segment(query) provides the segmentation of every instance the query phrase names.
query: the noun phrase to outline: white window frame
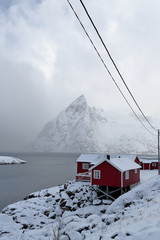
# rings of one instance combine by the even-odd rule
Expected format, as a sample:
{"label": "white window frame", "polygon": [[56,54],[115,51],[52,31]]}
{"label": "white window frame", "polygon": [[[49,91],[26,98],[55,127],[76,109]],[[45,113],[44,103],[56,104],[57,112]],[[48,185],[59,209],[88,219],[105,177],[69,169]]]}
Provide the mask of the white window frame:
{"label": "white window frame", "polygon": [[136,175],[138,171],[136,170],[138,169],[135,169],[135,173]]}
{"label": "white window frame", "polygon": [[156,166],[156,163],[152,163],[152,166]]}
{"label": "white window frame", "polygon": [[93,178],[96,179],[100,179],[101,177],[101,171],[99,170],[94,170]]}
{"label": "white window frame", "polygon": [[89,164],[87,163],[83,163],[82,165],[82,169],[89,169]]}
{"label": "white window frame", "polygon": [[126,180],[129,179],[129,171],[125,171],[125,178]]}

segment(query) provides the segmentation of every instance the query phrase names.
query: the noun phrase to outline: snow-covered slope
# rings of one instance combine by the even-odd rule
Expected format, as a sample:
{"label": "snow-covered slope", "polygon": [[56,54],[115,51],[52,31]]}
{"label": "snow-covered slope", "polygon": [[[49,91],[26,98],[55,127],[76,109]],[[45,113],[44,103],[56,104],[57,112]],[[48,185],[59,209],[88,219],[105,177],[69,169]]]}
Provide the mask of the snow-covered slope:
{"label": "snow-covered slope", "polygon": [[112,203],[108,200],[99,200],[96,193],[92,188],[89,183],[77,182],[71,181],[61,186],[55,187],[30,194],[25,201],[21,201],[4,208],[0,216],[0,239],[5,240],[16,240],[20,239],[27,240],[103,240],[158,240],[160,233],[160,221],[159,217],[160,213],[160,178],[157,171],[141,170],[142,183],[137,186],[127,193],[120,197]]}
{"label": "snow-covered slope", "polygon": [[[122,115],[122,116],[105,112],[104,110],[88,106],[85,98],[83,95],[78,98],[68,107],[65,110],[58,114],[57,118],[54,119],[47,123],[42,130],[35,141],[29,146],[29,150],[33,151],[42,151],[65,152],[107,152],[111,153],[115,152],[120,153],[155,153],[156,151],[157,139],[148,133],[136,119],[132,115],[126,116]],[[156,123],[157,126],[158,119]]]}

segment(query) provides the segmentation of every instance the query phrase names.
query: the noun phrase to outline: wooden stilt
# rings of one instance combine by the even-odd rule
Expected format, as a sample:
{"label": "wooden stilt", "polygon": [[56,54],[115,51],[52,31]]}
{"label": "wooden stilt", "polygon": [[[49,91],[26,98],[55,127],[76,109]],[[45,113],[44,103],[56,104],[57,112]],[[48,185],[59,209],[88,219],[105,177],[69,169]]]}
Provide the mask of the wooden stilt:
{"label": "wooden stilt", "polygon": [[106,189],[107,193],[106,199],[108,200],[109,191],[109,187],[107,185]]}
{"label": "wooden stilt", "polygon": [[99,188],[96,189],[92,186],[93,189],[97,192],[103,193],[104,194],[97,198],[101,198],[105,196],[106,196],[106,199],[108,196],[108,200],[110,197],[110,199],[115,200],[115,198],[111,196],[111,195],[106,192],[103,191]]}

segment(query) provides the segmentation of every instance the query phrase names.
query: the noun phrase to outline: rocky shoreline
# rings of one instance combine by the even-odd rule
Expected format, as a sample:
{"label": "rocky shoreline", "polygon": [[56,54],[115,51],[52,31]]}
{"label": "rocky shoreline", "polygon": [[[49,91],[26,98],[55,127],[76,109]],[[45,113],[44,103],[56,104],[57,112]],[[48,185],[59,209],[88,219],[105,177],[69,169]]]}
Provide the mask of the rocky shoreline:
{"label": "rocky shoreline", "polygon": [[91,187],[89,183],[69,181],[63,185],[35,192],[30,194],[22,201],[10,205],[3,209],[0,215],[0,239],[3,240],[110,240],[114,239],[119,240],[135,240],[140,239],[157,240],[160,233],[159,226],[160,223],[159,218],[160,211],[159,206],[160,200],[160,179],[157,175],[157,171],[146,171],[142,171],[142,183],[137,186],[127,193],[122,195],[112,203],[111,201],[98,199],[96,191]]}
{"label": "rocky shoreline", "polygon": [[[14,239],[13,235],[14,236],[23,236],[24,239],[40,239],[38,238],[33,238],[34,232],[41,234],[41,238],[50,239],[54,236],[55,240],[58,233],[62,236],[57,239],[73,239],[72,234],[66,228],[75,223],[75,221],[80,223],[82,219],[88,221],[88,216],[91,222],[91,215],[98,211],[98,214],[104,214],[106,210],[106,206],[112,202],[108,200],[100,201],[102,200],[96,200],[97,196],[96,192],[92,188],[88,183],[77,182],[73,181],[69,181],[64,185],[36,192],[29,195],[25,198],[25,201],[21,201],[10,205],[3,209],[0,215],[0,223],[4,216],[8,219],[8,223],[15,227],[9,228],[3,225],[0,225],[0,231],[1,239]],[[86,224],[80,224],[76,231],[76,235],[87,229]],[[96,223],[92,218],[93,223],[91,229],[96,228]],[[66,225],[63,230],[62,225]]]}

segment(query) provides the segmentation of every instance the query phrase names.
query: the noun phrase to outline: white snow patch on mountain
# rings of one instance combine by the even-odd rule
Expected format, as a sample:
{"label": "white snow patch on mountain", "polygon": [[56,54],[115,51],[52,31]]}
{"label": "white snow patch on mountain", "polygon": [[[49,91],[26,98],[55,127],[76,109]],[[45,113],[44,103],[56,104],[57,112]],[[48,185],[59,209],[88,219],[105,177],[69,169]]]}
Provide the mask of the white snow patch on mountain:
{"label": "white snow patch on mountain", "polygon": [[[85,153],[91,152],[126,153],[136,153],[151,154],[156,153],[157,149],[157,138],[148,133],[133,115],[129,115],[125,116],[106,112],[102,109],[97,109],[93,107],[88,106],[85,98],[83,95],[78,98],[69,106],[63,111],[59,113],[57,117],[47,123],[39,134],[35,141],[28,147],[29,150],[34,151],[67,152],[72,152]],[[156,119],[149,119],[156,126],[160,124],[160,121]]]}

